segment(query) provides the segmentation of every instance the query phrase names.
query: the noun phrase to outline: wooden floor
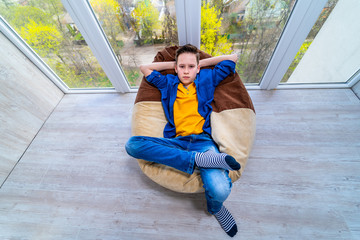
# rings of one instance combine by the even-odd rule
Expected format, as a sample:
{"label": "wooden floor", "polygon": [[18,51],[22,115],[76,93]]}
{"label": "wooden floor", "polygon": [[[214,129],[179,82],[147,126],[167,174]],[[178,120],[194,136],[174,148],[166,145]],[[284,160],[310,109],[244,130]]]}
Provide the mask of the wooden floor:
{"label": "wooden floor", "polygon": [[[138,167],[137,162],[125,153],[124,144],[130,136],[130,119],[135,94],[93,94],[73,95],[67,94],[46,122],[0,190],[0,239],[74,239],[85,240],[105,239],[230,239],[220,228],[214,217],[206,214],[206,204],[203,194],[180,194],[164,189],[147,178]],[[243,176],[235,184],[226,205],[238,222],[239,232],[234,239],[360,239],[360,102],[350,89],[336,90],[319,90],[304,90],[250,91],[257,113],[257,130],[255,144]]]}

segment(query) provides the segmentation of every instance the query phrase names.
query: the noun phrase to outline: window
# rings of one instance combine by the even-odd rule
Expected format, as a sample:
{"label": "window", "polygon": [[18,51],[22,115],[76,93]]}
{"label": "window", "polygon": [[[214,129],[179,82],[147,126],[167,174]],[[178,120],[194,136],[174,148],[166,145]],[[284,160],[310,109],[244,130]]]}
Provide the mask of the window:
{"label": "window", "polygon": [[354,22],[360,10],[360,5],[358,1],[353,0],[347,1],[329,0],[323,9],[317,21],[310,32],[293,61],[282,80],[282,84],[325,83],[345,83],[351,80],[354,75],[358,74],[360,67],[359,61],[360,55],[360,43],[358,40],[360,37],[360,25]]}
{"label": "window", "polygon": [[[152,62],[155,54],[166,46],[191,43],[214,56],[234,52],[240,54],[236,69],[247,88],[258,89],[291,88],[294,84],[327,82],[340,83],[335,86],[350,87],[358,81],[360,69],[358,62],[360,55],[360,24],[353,24],[360,9],[359,1],[355,0],[340,1],[334,0],[301,1],[291,0],[101,0],[85,0],[81,1],[63,0],[17,0],[2,0],[0,4],[0,13],[52,69],[70,88],[100,88],[104,91],[135,92],[142,78],[138,68],[139,64]],[[59,85],[57,78],[52,72],[16,35],[13,41],[20,49],[25,45],[23,52],[30,52],[27,56],[45,72],[49,72],[54,78],[49,77]],[[0,28],[14,33],[1,17]]]}
{"label": "window", "polygon": [[66,84],[70,88],[105,88],[112,87],[112,85],[99,64],[97,60],[93,55],[89,47],[68,13],[67,13],[60,0],[54,0],[44,1],[34,0],[32,1],[2,1],[0,4],[0,13],[16,31],[28,44],[50,67]]}
{"label": "window", "polygon": [[137,86],[141,83],[142,75],[139,70],[139,65],[143,63],[151,63],[158,51],[169,45],[177,45],[178,41],[174,1],[164,0],[153,1],[147,0],[134,1],[126,0],[119,1],[113,0],[89,0],[90,3],[98,19],[125,74],[128,81],[131,86]]}
{"label": "window", "polygon": [[212,55],[229,54],[233,52],[239,53],[239,59],[237,65],[237,71],[244,83],[258,84],[268,63],[294,5],[296,0],[278,1],[280,0],[239,0],[231,1],[202,1],[201,24],[201,49]]}

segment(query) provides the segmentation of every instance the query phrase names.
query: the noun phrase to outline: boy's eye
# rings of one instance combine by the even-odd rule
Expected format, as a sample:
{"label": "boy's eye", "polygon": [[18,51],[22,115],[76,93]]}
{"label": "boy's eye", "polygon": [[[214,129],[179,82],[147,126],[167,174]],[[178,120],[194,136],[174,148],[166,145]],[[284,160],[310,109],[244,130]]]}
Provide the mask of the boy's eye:
{"label": "boy's eye", "polygon": [[[179,68],[183,69],[187,66],[184,65],[179,65]],[[189,65],[188,68],[195,68],[195,65]]]}

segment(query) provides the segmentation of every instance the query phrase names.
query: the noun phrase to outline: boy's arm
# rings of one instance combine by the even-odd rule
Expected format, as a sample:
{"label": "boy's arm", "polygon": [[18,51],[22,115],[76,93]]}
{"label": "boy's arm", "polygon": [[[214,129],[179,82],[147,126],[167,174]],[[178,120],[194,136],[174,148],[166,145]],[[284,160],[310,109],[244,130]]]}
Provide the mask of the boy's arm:
{"label": "boy's arm", "polygon": [[150,75],[154,70],[159,71],[170,69],[175,69],[175,61],[170,61],[172,62],[156,62],[149,64],[140,65],[140,70],[143,74],[146,77]]}
{"label": "boy's arm", "polygon": [[[225,55],[214,57],[203,59],[201,63],[200,64],[201,67],[216,65],[214,69],[211,71],[212,73],[210,77],[208,77],[212,79],[212,83],[214,87],[215,87],[230,74],[230,73],[235,71],[235,68],[237,60],[237,54],[233,54],[229,55]],[[230,60],[232,62],[227,62],[221,63],[219,63],[226,60]]]}
{"label": "boy's arm", "polygon": [[225,55],[214,57],[203,59],[199,62],[200,67],[213,66],[222,61],[226,60],[230,60],[236,63],[238,58],[237,55],[238,54],[233,54],[229,55]]}

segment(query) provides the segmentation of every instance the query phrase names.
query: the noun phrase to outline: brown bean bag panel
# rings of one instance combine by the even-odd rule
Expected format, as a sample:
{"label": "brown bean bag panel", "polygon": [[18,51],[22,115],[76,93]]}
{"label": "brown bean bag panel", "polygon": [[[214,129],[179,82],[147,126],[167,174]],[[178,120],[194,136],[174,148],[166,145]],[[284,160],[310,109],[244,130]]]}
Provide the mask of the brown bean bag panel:
{"label": "brown bean bag panel", "polygon": [[[212,136],[214,140],[218,145],[220,151],[231,155],[241,164],[242,168],[237,171],[230,171],[230,176],[233,182],[239,179],[245,167],[254,141],[256,124],[255,121],[255,111],[250,97],[238,74],[231,74],[219,84],[215,90],[213,104],[212,102],[213,111],[211,115]],[[167,121],[161,103],[161,96],[159,90],[147,82],[144,77],[138,91],[132,115],[132,134],[135,136],[142,136],[163,137],[163,131]],[[157,183],[164,187],[177,192],[190,193],[204,192],[202,181],[198,170],[191,175],[164,165],[138,159],[138,162],[144,174]],[[154,59],[154,62],[169,61],[174,61],[175,57],[175,52],[178,46],[172,46],[164,49],[158,52]],[[200,51],[200,59],[211,57],[210,55]],[[175,74],[175,70],[164,70],[161,74]]]}

